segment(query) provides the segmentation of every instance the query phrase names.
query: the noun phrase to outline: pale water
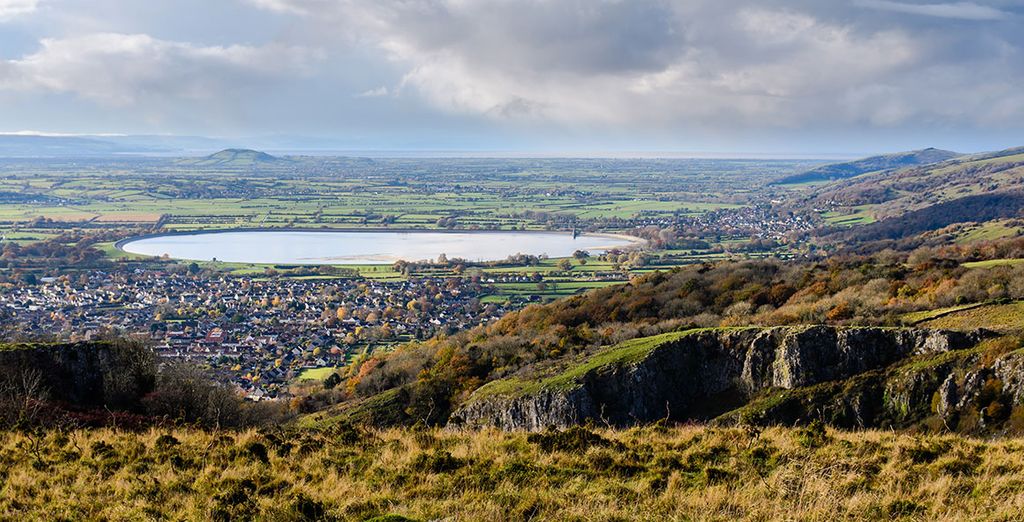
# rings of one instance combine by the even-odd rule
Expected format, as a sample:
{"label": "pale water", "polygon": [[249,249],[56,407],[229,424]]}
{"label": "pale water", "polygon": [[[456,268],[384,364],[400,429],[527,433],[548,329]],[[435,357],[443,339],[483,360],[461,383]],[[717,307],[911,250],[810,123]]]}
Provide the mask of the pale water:
{"label": "pale water", "polygon": [[365,232],[285,231],[228,231],[146,237],[124,242],[119,246],[126,252],[155,256],[167,255],[173,259],[279,264],[371,264],[390,263],[400,260],[412,261],[433,260],[443,253],[449,258],[460,258],[472,261],[490,261],[501,260],[515,254],[546,255],[550,257],[567,257],[577,250],[584,250],[594,254],[617,248],[624,248],[636,245],[635,241],[619,236],[583,234],[574,239],[570,233],[550,232],[413,232],[369,231]]}

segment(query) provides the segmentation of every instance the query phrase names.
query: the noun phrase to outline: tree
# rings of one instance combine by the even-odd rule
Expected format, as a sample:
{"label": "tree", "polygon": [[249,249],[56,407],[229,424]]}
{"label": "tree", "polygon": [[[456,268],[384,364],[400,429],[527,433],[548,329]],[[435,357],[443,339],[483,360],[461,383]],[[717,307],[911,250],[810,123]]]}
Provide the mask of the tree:
{"label": "tree", "polygon": [[200,273],[201,269],[197,263],[193,262],[188,265],[187,270],[190,274],[194,275]]}
{"label": "tree", "polygon": [[568,271],[572,269],[572,262],[568,258],[564,258],[558,261],[557,266],[560,270],[564,271]]}
{"label": "tree", "polygon": [[338,373],[332,373],[323,381],[323,385],[325,389],[331,389],[335,388],[339,384],[340,384],[342,379]]}

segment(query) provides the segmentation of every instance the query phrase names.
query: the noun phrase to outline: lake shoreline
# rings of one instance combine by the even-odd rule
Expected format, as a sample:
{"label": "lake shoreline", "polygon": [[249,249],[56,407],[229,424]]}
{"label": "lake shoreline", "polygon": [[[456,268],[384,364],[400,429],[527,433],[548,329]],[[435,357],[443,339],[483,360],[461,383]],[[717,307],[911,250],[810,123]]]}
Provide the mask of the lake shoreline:
{"label": "lake shoreline", "polygon": [[[130,237],[117,241],[113,244],[114,248],[121,252],[152,257],[161,257],[161,255],[134,252],[125,248],[129,244],[156,238],[191,236],[205,236],[217,234],[244,233],[302,233],[375,234],[472,235],[476,234],[497,235],[501,234],[518,235],[556,235],[572,238],[572,232],[552,230],[484,230],[402,228],[318,228],[286,227],[276,228],[243,227],[211,230],[167,231]],[[616,249],[627,251],[645,247],[649,243],[641,238],[619,233],[596,232],[579,234],[578,238],[606,239],[627,242],[623,245],[590,245],[583,249],[606,251]],[[336,264],[343,265],[347,264],[384,265],[393,263],[404,259],[396,256],[386,258],[382,257],[370,263],[360,262],[356,259],[345,263],[345,257],[366,259],[370,255],[381,254],[363,254],[351,256],[340,256],[333,258],[325,258],[319,261],[307,260],[295,260],[284,263],[311,266]],[[277,262],[217,260],[227,262],[247,262],[255,264],[281,264]],[[208,261],[205,259],[171,256],[176,259],[188,261]],[[496,260],[469,260],[473,262],[491,262]],[[549,256],[555,258],[568,256]]]}

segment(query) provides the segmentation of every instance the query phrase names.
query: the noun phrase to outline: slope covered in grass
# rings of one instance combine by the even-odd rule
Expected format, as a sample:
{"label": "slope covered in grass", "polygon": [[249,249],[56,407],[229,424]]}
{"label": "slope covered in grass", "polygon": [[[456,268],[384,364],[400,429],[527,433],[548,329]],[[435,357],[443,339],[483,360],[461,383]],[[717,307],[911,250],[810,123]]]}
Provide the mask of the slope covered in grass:
{"label": "slope covered in grass", "polygon": [[773,183],[781,185],[792,185],[806,183],[824,182],[852,178],[863,174],[914,166],[939,163],[961,155],[955,152],[931,148],[919,150],[874,156],[853,161],[824,165],[805,172],[785,177]]}
{"label": "slope covered in grass", "polygon": [[655,427],[624,431],[579,429],[533,434],[486,431],[395,430],[375,431],[225,432],[182,430],[135,433],[106,430],[53,432],[34,439],[12,432],[0,432],[0,519],[51,520],[364,520],[391,515],[390,520],[587,520],[882,520],[1016,520],[1024,508],[1023,446],[1015,439],[988,441],[952,436],[918,436],[877,431],[841,432],[814,426],[802,429],[772,428],[763,431],[692,426],[671,428]]}

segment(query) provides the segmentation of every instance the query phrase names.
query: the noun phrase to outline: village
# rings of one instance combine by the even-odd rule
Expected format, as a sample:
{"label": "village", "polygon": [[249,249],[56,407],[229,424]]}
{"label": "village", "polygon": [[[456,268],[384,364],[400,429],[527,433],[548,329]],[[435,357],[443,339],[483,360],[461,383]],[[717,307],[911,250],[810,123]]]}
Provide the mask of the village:
{"label": "village", "polygon": [[131,335],[147,339],[161,357],[202,363],[223,380],[237,385],[251,399],[273,398],[304,369],[343,367],[356,358],[403,342],[461,330],[498,318],[507,311],[505,304],[480,303],[489,283],[473,277],[412,278],[398,281],[377,281],[365,279],[232,277],[215,274],[196,274],[137,269],[129,273],[94,271],[77,275],[41,278],[38,285],[16,285],[1,290],[0,319],[6,328],[6,338],[91,340],[114,335]]}

